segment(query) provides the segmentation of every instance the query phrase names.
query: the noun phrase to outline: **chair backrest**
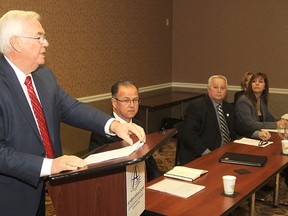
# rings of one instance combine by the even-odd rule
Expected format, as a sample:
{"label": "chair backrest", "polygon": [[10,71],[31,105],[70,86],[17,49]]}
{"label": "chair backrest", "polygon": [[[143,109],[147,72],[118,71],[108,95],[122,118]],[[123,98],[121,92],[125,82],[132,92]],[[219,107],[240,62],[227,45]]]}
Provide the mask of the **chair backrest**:
{"label": "chair backrest", "polygon": [[177,129],[177,138],[176,147],[175,162],[175,166],[179,165],[178,158],[178,154],[180,149],[181,139],[182,141],[183,127],[183,122],[179,122],[175,124],[175,128]]}
{"label": "chair backrest", "polygon": [[160,131],[163,130],[165,130],[170,129],[176,127],[174,126],[180,122],[182,122],[182,120],[177,118],[163,118],[161,122]]}

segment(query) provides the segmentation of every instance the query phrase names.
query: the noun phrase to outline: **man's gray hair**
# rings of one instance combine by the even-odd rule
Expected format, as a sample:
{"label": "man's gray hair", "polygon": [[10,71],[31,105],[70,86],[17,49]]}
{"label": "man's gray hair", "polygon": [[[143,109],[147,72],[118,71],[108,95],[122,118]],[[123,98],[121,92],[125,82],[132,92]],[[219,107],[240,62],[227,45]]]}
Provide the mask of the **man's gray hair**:
{"label": "man's gray hair", "polygon": [[212,84],[213,79],[218,78],[220,78],[224,80],[226,85],[226,88],[228,88],[228,82],[226,77],[222,75],[215,75],[211,76],[208,80],[208,88],[210,88]]}
{"label": "man's gray hair", "polygon": [[10,41],[11,37],[16,36],[22,36],[25,27],[24,23],[28,20],[37,19],[35,20],[40,20],[40,15],[35,12],[31,11],[16,10],[12,10],[4,14],[0,19],[0,52],[4,54],[7,54],[11,49]]}

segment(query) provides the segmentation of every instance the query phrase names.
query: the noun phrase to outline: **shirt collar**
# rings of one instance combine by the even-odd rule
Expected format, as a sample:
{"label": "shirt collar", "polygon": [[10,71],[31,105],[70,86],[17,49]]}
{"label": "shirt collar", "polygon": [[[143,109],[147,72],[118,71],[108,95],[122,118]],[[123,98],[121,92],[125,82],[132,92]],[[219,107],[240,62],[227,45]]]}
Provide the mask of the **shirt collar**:
{"label": "shirt collar", "polygon": [[[15,65],[5,56],[4,56],[7,61],[10,65],[14,71],[22,87],[24,84],[25,80],[27,76],[23,71],[22,71]],[[30,75],[31,77],[31,78],[33,77],[29,74],[28,76]]]}
{"label": "shirt collar", "polygon": [[[220,105],[213,100],[211,99],[212,102],[214,107],[217,108],[217,106]],[[223,107],[222,103],[219,104],[222,106]]]}

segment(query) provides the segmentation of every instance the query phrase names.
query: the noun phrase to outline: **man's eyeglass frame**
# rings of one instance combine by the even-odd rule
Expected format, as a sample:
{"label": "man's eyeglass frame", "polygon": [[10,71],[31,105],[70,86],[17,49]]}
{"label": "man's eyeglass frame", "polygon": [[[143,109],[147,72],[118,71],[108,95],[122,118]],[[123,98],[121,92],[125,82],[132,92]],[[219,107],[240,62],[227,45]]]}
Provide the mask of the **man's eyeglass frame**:
{"label": "man's eyeglass frame", "polygon": [[125,104],[128,105],[132,103],[135,104],[136,103],[140,104],[141,100],[142,99],[137,98],[131,99],[126,99],[122,100],[118,98],[114,97],[113,97],[115,100]]}
{"label": "man's eyeglass frame", "polygon": [[38,40],[40,44],[43,44],[46,40],[47,42],[46,35],[40,35],[36,37],[24,36],[14,36],[16,37],[28,39],[31,39]]}

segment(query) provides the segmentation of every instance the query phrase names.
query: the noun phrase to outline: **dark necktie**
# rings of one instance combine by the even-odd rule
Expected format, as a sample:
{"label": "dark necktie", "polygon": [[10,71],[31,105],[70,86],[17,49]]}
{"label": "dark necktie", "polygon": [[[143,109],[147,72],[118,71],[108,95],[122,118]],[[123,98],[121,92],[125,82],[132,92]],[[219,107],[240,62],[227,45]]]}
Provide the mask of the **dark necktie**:
{"label": "dark necktie", "polygon": [[226,120],[224,114],[221,104],[220,103],[217,107],[219,120],[220,122],[221,131],[223,139],[224,144],[228,143],[231,140],[229,134],[229,130],[227,126]]}
{"label": "dark necktie", "polygon": [[37,122],[42,139],[45,149],[47,158],[54,158],[54,155],[52,146],[50,138],[47,127],[46,121],[42,108],[38,99],[35,93],[34,88],[32,84],[32,81],[30,76],[27,76],[27,77],[24,83],[27,87],[28,92],[32,106]]}

